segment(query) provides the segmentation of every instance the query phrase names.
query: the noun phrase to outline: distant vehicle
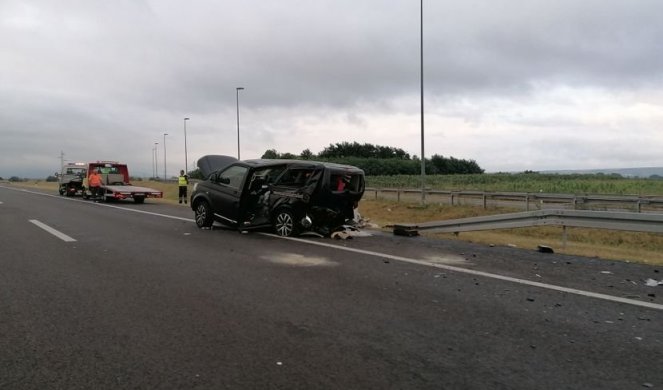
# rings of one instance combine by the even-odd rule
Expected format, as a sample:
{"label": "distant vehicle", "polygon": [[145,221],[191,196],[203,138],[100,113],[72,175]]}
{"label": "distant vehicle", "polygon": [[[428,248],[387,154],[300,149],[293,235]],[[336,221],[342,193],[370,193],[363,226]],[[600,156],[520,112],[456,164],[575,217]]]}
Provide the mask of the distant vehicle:
{"label": "distant vehicle", "polygon": [[101,200],[107,201],[131,199],[136,203],[144,203],[145,198],[163,198],[163,191],[144,187],[135,186],[130,183],[130,178],[128,169],[126,164],[121,163],[114,161],[95,161],[87,164],[87,175],[84,181],[84,190],[83,195],[85,199],[89,199],[92,195],[89,189],[88,184],[89,174],[93,171],[99,171],[102,178],[102,189]]}
{"label": "distant vehicle", "polygon": [[80,162],[68,163],[63,166],[60,173],[56,173],[56,177],[58,178],[58,190],[59,194],[68,196],[81,195],[84,193],[84,189],[83,182],[86,176],[87,169],[86,168],[86,163]]}
{"label": "distant vehicle", "polygon": [[344,225],[352,223],[355,208],[363,195],[365,187],[364,172],[357,167],[330,163],[304,160],[268,160],[262,159],[240,161],[232,157],[209,155],[198,160],[198,166],[206,179],[195,184],[191,196],[191,207],[195,214],[195,221],[199,228],[211,227],[215,221],[242,230],[270,227],[280,236],[293,236],[305,231],[313,231],[326,236]]}

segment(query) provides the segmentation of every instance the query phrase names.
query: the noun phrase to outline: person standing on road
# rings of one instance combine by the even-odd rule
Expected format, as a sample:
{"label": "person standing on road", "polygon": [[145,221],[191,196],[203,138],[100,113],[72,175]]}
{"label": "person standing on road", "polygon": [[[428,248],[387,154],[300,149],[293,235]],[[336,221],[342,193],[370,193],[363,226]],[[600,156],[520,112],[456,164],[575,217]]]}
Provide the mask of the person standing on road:
{"label": "person standing on road", "polygon": [[102,179],[100,173],[98,169],[92,171],[88,179],[88,182],[90,189],[91,194],[93,199],[97,200],[100,194],[101,190]]}
{"label": "person standing on road", "polygon": [[178,180],[179,190],[179,203],[181,204],[183,200],[186,205],[187,203],[187,190],[189,182],[188,176],[185,174],[184,170],[181,170],[180,173]]}

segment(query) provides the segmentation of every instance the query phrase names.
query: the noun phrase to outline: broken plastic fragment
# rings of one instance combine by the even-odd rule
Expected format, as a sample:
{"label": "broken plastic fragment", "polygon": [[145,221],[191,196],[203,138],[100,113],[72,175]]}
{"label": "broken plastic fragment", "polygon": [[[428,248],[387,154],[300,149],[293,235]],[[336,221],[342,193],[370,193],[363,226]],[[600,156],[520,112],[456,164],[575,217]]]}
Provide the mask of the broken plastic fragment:
{"label": "broken plastic fragment", "polygon": [[661,285],[663,285],[663,279],[659,281],[650,278],[645,281],[645,284],[650,287],[655,287]]}

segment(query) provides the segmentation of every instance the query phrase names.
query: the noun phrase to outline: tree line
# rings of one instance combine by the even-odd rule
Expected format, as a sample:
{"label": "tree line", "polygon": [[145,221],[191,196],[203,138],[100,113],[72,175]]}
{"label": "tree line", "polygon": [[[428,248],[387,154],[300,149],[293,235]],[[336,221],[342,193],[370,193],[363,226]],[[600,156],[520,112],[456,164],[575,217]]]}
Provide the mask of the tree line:
{"label": "tree line", "polygon": [[[415,175],[421,173],[421,159],[416,156],[411,156],[402,149],[386,146],[374,145],[369,143],[361,144],[357,143],[341,142],[342,143],[331,144],[316,155],[307,148],[298,155],[290,153],[280,153],[274,149],[269,149],[262,155],[262,159],[296,159],[325,161],[356,166],[364,170],[365,174],[370,176],[379,175]],[[485,172],[474,160],[459,159],[436,154],[429,158],[425,158],[425,170],[428,175],[480,174]]]}

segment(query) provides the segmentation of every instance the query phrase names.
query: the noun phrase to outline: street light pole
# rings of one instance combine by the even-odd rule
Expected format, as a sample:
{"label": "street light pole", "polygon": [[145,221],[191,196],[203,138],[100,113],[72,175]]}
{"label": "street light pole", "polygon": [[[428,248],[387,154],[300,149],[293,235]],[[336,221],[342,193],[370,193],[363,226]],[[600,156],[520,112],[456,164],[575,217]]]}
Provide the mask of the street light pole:
{"label": "street light pole", "polygon": [[166,166],[167,162],[166,157],[166,136],[169,134],[165,133],[163,134],[164,140],[164,144],[163,142],[164,150],[164,181],[167,181],[167,170]]}
{"label": "street light pole", "polygon": [[155,166],[154,164],[155,172],[155,177],[158,181],[159,176],[158,173],[158,142],[155,142],[154,144],[154,148]]}
{"label": "street light pole", "polygon": [[184,138],[185,158],[185,174],[188,174],[188,166],[187,147],[187,140],[186,125],[187,121],[191,118],[186,117],[185,119],[184,117]]}
{"label": "street light pole", "polygon": [[151,176],[153,179],[154,175],[154,147],[151,150],[152,166],[151,165],[152,171],[152,176]]}
{"label": "street light pole", "polygon": [[421,111],[420,115],[421,119],[421,201],[422,205],[425,204],[425,163],[424,140],[424,82],[423,51],[423,0],[420,0],[420,101]]}
{"label": "street light pole", "polygon": [[239,106],[239,100],[238,95],[239,97],[239,91],[245,89],[242,87],[236,87],[236,97],[237,117],[237,149],[238,161],[240,158],[240,125]]}

